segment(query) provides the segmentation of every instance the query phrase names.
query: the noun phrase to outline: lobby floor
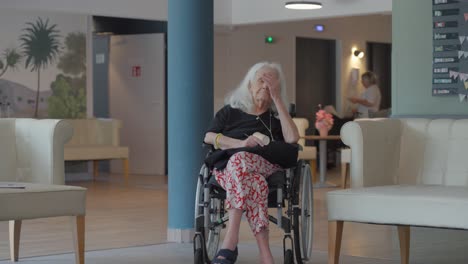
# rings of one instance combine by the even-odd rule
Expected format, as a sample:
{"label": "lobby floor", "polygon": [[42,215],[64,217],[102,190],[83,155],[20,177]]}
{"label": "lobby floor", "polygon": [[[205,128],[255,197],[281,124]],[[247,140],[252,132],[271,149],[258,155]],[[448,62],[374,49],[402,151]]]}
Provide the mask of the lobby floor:
{"label": "lobby floor", "polygon": [[[167,244],[166,239],[167,217],[167,184],[165,176],[130,176],[131,182],[127,185],[123,184],[122,175],[107,175],[103,174],[94,182],[73,182],[68,184],[88,187],[86,229],[86,249],[92,256],[97,254],[116,251],[100,251],[104,249],[133,248],[138,251],[141,246],[156,245],[151,247],[156,252],[166,247],[177,248],[176,244]],[[345,223],[342,246],[343,263],[398,263],[399,255],[398,240],[395,227]],[[413,228],[411,240],[411,263],[468,263],[468,231]],[[24,221],[21,240],[20,258],[60,254],[72,252],[73,247],[71,229],[68,217]],[[315,189],[314,198],[314,255],[311,263],[326,263],[327,240],[327,218],[325,196],[326,192],[334,189]],[[250,263],[246,259],[255,259],[257,253],[254,239],[246,223],[242,222],[241,245],[251,252],[242,263]],[[8,222],[0,222],[0,259],[8,259]],[[271,225],[271,243],[274,251],[282,251],[282,232],[275,226]],[[329,181],[339,183],[339,170],[329,170]],[[185,248],[183,259],[191,259],[190,244],[186,244],[181,248]],[[56,263],[37,258],[30,259],[42,263]],[[174,263],[187,263],[181,260],[173,259]],[[281,258],[281,254],[276,252],[278,262]],[[117,263],[115,262],[98,262],[102,263]],[[66,261],[57,263],[70,263]]]}

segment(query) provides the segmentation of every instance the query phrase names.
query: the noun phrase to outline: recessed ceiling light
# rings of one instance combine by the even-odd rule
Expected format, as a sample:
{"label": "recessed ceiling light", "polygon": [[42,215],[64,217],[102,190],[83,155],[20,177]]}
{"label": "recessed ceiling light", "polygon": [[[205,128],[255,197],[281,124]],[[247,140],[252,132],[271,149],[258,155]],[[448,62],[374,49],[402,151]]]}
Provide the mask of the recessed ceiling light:
{"label": "recessed ceiling light", "polygon": [[307,10],[318,9],[322,8],[322,4],[320,2],[306,1],[290,1],[285,3],[285,8],[297,10]]}

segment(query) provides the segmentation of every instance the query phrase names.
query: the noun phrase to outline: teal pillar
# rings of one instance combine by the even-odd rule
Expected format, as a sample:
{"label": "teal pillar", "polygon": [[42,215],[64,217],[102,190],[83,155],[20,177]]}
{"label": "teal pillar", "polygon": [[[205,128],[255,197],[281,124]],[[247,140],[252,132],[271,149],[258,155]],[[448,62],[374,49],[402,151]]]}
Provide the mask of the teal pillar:
{"label": "teal pillar", "polygon": [[189,242],[192,238],[195,193],[197,177],[205,155],[202,146],[204,134],[213,117],[213,0],[194,1],[180,0],[169,0],[168,5],[168,156],[168,240],[176,242]]}

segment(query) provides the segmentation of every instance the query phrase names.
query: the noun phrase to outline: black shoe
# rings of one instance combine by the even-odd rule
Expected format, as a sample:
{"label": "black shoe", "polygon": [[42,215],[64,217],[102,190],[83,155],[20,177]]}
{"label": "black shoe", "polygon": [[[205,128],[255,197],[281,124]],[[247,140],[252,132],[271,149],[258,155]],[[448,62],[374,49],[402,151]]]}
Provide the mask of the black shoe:
{"label": "black shoe", "polygon": [[[211,263],[214,264],[233,264],[236,262],[238,254],[238,248],[236,247],[234,251],[227,249],[220,249],[216,255]],[[219,258],[222,257],[224,258]]]}

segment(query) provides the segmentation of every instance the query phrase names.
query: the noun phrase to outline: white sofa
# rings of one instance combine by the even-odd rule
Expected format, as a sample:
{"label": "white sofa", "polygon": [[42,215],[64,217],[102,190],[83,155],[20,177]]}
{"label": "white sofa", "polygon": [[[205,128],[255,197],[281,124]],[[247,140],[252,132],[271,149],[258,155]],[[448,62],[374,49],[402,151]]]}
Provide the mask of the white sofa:
{"label": "white sofa", "polygon": [[123,169],[125,180],[128,181],[129,169],[129,148],[120,145],[120,129],[122,125],[121,120],[111,119],[73,119],[67,120],[73,127],[74,133],[72,138],[65,146],[65,161],[93,161],[94,170],[92,171],[95,179],[98,175],[98,161],[103,160],[110,160],[117,159],[122,160]]}
{"label": "white sofa", "polygon": [[329,263],[338,263],[343,225],[345,221],[398,226],[400,242],[401,263],[409,263],[410,226],[421,226],[437,228],[468,229],[468,119],[457,120],[443,119],[434,120],[424,119],[363,119],[345,124],[341,131],[342,141],[352,149],[351,167],[351,188],[346,190],[332,191],[327,194],[329,229]]}
{"label": "white sofa", "polygon": [[71,125],[65,121],[55,120],[11,119],[0,119],[0,221],[10,221],[10,252],[12,261],[18,261],[20,235],[22,220],[60,216],[70,216],[73,223],[76,259],[76,263],[84,264],[84,236],[86,189],[72,186],[65,186],[64,167],[64,144],[71,138],[73,131]]}

